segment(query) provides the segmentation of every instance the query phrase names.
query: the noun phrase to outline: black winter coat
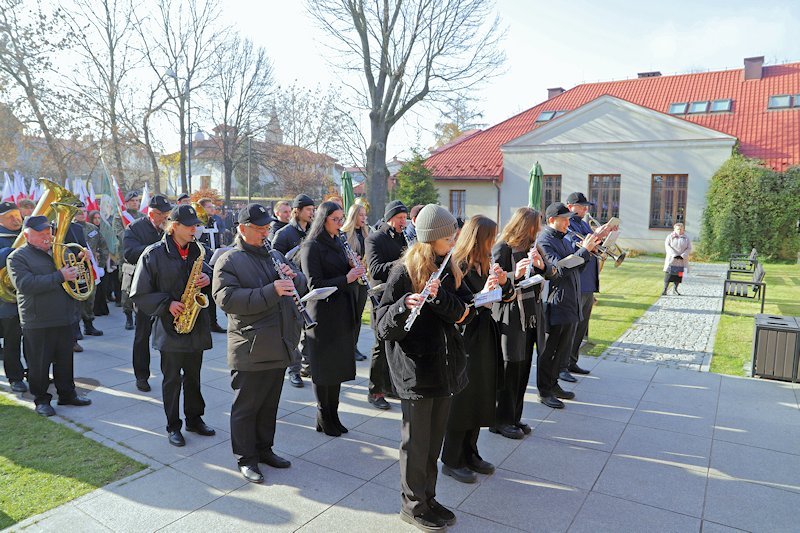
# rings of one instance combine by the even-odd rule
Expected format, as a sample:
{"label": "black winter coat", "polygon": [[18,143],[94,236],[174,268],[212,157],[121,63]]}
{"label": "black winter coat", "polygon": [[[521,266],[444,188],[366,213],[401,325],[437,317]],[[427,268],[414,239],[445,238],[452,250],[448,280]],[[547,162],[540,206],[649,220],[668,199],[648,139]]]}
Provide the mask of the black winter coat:
{"label": "black winter coat", "polygon": [[[13,244],[20,232],[20,230],[13,231],[0,225],[0,268],[7,268],[7,257],[14,251]],[[18,315],[17,301],[11,302],[0,301],[0,319],[12,317]]]}
{"label": "black winter coat", "polygon": [[[493,315],[498,324],[501,336],[502,354],[504,361],[518,363],[533,359],[532,348],[526,345],[528,336],[526,332],[528,328],[535,328],[537,356],[544,349],[546,338],[546,326],[545,311],[541,296],[542,284],[517,291],[512,298],[504,298],[502,302],[496,303],[493,308]],[[511,280],[515,276],[517,263],[528,255],[529,249],[514,250],[506,242],[499,242],[492,248],[492,260],[507,272]],[[545,258],[545,271],[532,268],[532,274],[539,274],[551,280],[556,274]]]}
{"label": "black winter coat", "polygon": [[[410,278],[404,264],[399,263],[391,271],[380,304],[376,312],[377,322],[376,332],[379,339],[386,341],[387,356],[392,382],[401,399],[415,399],[445,397],[461,392],[468,383],[466,367],[467,363],[463,339],[455,324],[463,315],[472,293],[462,284],[457,291],[452,274],[444,277],[436,298],[425,304],[410,331],[406,333],[404,326],[410,312],[405,305],[405,298],[414,292]],[[467,325],[475,315],[474,307],[462,323]]]}
{"label": "black winter coat", "polygon": [[383,223],[377,230],[372,232],[367,236],[365,244],[365,260],[369,274],[374,286],[387,281],[391,270],[403,253],[407,245],[405,238],[402,233],[395,232],[390,225]]}
{"label": "black winter coat", "polygon": [[160,241],[164,231],[157,230],[148,217],[142,217],[133,222],[125,229],[123,239],[123,255],[126,263],[136,265],[140,257],[146,248],[151,245]]}
{"label": "black winter coat", "polygon": [[[152,346],[159,351],[176,352],[199,352],[212,348],[208,307],[200,310],[194,328],[188,334],[177,334],[173,324],[174,318],[169,311],[169,304],[174,301],[181,301],[192,267],[199,256],[199,248],[194,244],[189,243],[189,255],[185,261],[181,258],[176,244],[170,235],[165,235],[161,241],[148,247],[141,255],[137,264],[132,284],[130,297],[141,312],[153,317]],[[212,272],[207,263],[203,263],[202,271],[210,276]]]}
{"label": "black winter coat", "polygon": [[297,221],[293,219],[286,225],[275,233],[275,237],[272,241],[272,246],[277,250],[283,254],[287,254],[291,250],[300,244],[305,238],[307,234],[307,231],[302,230]]}
{"label": "black winter coat", "polygon": [[[228,363],[231,370],[256,371],[284,368],[299,360],[300,356],[297,349],[303,322],[291,297],[279,297],[275,291],[274,282],[279,278],[267,249],[248,245],[237,235],[232,250],[220,257],[214,265],[213,292],[215,302],[228,316]],[[307,292],[306,277],[295,269],[294,285],[301,296]]]}
{"label": "black winter coat", "polygon": [[335,385],[355,379],[355,369],[356,321],[361,319],[357,316],[356,303],[357,291],[347,281],[346,276],[351,268],[339,238],[331,236],[324,230],[316,239],[304,242],[300,252],[302,268],[311,289],[323,287],[336,287],[337,291],[325,299],[309,302],[308,311],[318,325],[314,328],[306,331],[305,353],[309,354],[312,378],[313,382],[320,385]]}
{"label": "black winter coat", "polygon": [[279,230],[286,226],[288,223],[279,220],[275,220],[270,223],[270,228],[268,238],[271,242],[274,240],[275,236]]}
{"label": "black winter coat", "polygon": [[574,247],[570,241],[564,239],[565,235],[548,226],[544,227],[537,240],[542,250],[544,259],[555,267],[556,275],[550,282],[547,304],[548,321],[550,325],[555,325],[575,323],[583,319],[582,308],[580,303],[581,293],[580,273],[586,266],[591,254],[586,248],[580,247],[574,254],[584,259],[584,263],[580,266],[569,269],[557,266],[557,262],[573,253]]}

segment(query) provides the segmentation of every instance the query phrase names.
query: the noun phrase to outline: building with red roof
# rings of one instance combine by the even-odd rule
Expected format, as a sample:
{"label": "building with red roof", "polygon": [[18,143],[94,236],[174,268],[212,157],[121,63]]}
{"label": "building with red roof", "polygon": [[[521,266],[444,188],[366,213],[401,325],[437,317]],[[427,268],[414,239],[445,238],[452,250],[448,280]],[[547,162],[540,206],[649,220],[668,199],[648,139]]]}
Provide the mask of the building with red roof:
{"label": "building with red roof", "polygon": [[696,239],[710,178],[737,145],[743,155],[763,161],[765,165],[780,171],[800,163],[800,62],[764,67],[762,57],[745,59],[743,69],[664,76],[657,72],[641,73],[634,79],[578,85],[570,90],[550,89],[547,101],[431,155],[425,163],[432,171],[440,191],[440,202],[462,216],[481,213],[505,223],[516,208],[527,204],[529,171],[538,160],[545,174],[544,202],[559,201],[575,190],[583,192],[597,204],[591,213],[601,221],[616,215],[622,220],[624,244],[641,249],[662,250],[664,237],[675,222],[686,222],[688,235]]}

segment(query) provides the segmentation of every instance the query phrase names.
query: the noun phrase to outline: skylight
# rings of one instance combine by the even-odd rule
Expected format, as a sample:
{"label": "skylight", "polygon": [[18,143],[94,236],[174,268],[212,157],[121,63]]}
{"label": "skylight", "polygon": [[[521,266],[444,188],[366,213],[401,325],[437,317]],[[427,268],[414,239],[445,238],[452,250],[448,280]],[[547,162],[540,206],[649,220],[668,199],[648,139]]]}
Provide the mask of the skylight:
{"label": "skylight", "polygon": [[787,108],[791,107],[792,103],[792,95],[774,95],[769,97],[768,106],[769,109],[778,109]]}
{"label": "skylight", "polygon": [[687,102],[680,102],[678,103],[674,103],[670,104],[668,114],[686,114]]}
{"label": "skylight", "polygon": [[731,111],[732,103],[732,99],[722,99],[720,100],[715,100],[711,102],[710,112],[724,112]]}
{"label": "skylight", "polygon": [[689,113],[705,113],[708,111],[709,101],[694,101],[689,106]]}
{"label": "skylight", "polygon": [[540,113],[540,114],[536,120],[536,122],[545,122],[550,120],[555,116],[556,112],[554,111],[545,111]]}

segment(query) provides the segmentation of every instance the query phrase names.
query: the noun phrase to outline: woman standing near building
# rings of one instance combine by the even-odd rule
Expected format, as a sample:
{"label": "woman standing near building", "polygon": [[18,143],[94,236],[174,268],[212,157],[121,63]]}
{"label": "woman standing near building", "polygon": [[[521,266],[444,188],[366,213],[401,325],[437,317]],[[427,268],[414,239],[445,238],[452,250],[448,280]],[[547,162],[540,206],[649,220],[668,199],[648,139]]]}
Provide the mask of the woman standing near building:
{"label": "woman standing near building", "polygon": [[310,289],[325,287],[336,287],[337,291],[324,299],[309,302],[308,309],[318,326],[306,331],[306,344],[310,358],[311,373],[315,394],[318,402],[317,431],[322,431],[331,436],[338,436],[348,431],[338,419],[338,408],[341,382],[355,379],[354,347],[355,343],[355,326],[360,317],[356,315],[356,291],[350,287],[365,272],[363,267],[355,268],[351,266],[338,234],[344,220],[342,208],[334,202],[324,202],[317,211],[314,220],[301,248],[301,264]]}
{"label": "woman standing near building", "polygon": [[[367,217],[366,209],[363,204],[354,203],[348,211],[347,218],[342,229],[352,250],[361,257],[363,262],[365,251],[365,240],[369,232],[370,228],[366,221]],[[358,350],[357,344],[361,328],[361,317],[367,301],[369,287],[367,285],[355,284],[354,288],[356,292],[356,308],[357,318],[355,336],[356,341],[355,352],[355,360],[360,361],[366,360],[368,358]]]}
{"label": "woman standing near building", "polygon": [[662,295],[666,295],[669,283],[674,283],[674,294],[679,296],[678,286],[681,282],[688,266],[688,257],[692,250],[691,242],[685,234],[685,227],[683,223],[676,223],[673,228],[675,230],[665,239],[665,249],[666,253],[664,267],[665,274]]}

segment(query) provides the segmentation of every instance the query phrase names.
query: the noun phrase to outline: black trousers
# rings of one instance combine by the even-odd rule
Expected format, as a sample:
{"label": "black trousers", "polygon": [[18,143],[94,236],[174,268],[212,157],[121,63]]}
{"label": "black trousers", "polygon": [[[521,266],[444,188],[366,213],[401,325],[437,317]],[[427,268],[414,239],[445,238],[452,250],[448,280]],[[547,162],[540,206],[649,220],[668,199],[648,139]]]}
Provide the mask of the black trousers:
{"label": "black trousers", "polygon": [[403,511],[411,515],[419,515],[428,511],[430,500],[434,498],[438,473],[437,460],[441,451],[448,416],[450,411],[451,397],[411,400],[401,399],[402,418],[401,441],[399,452],[399,458],[401,477],[401,498]]}
{"label": "black trousers", "polygon": [[36,405],[47,404],[52,400],[52,395],[48,393],[50,364],[53,364],[53,373],[56,389],[60,399],[71,399],[77,396],[75,388],[73,370],[73,325],[36,329],[23,329],[26,356],[28,363],[28,383]]}
{"label": "black trousers", "polygon": [[261,453],[271,450],[274,442],[278,404],[283,384],[284,368],[260,371],[232,371],[231,385],[234,391],[234,397],[230,417],[231,439],[233,452],[237,459],[239,465],[257,465]]}
{"label": "black trousers", "polygon": [[3,363],[5,376],[10,381],[23,381],[24,370],[21,358],[21,350],[22,330],[20,324],[19,316],[16,315],[12,317],[0,319],[2,326],[4,339],[3,346]]}
{"label": "black trousers", "polygon": [[358,285],[357,289],[356,312],[356,326],[355,336],[356,342],[355,351],[358,351],[358,341],[362,325],[361,318],[368,296],[368,287],[366,286]]}
{"label": "black trousers", "polygon": [[217,313],[217,307],[213,297],[210,284],[201,291],[208,297],[208,313],[211,319],[211,324],[218,324]]}
{"label": "black trousers", "polygon": [[526,336],[525,343],[525,360],[516,362],[503,361],[502,370],[503,374],[502,385],[498,388],[497,395],[496,420],[497,426],[506,425],[513,425],[521,421],[524,403],[524,397],[530,376],[532,364],[534,347],[537,340],[537,331],[535,326],[529,326],[525,331]]}
{"label": "black trousers", "polygon": [[184,414],[188,426],[195,425],[204,413],[205,404],[200,389],[200,376],[203,356],[203,352],[175,352],[161,351],[161,368],[163,376],[162,389],[163,402],[167,420],[167,432],[181,429],[182,424],[179,412],[181,387],[183,388],[184,408]]}
{"label": "black trousers", "polygon": [[335,426],[338,421],[338,408],[341,385],[320,385],[313,382],[313,389],[318,405],[318,409],[326,425]]}
{"label": "black trousers", "polygon": [[478,449],[477,444],[480,432],[480,427],[476,427],[468,430],[447,430],[445,434],[441,457],[443,463],[452,468],[461,468],[466,466],[470,462],[477,459],[481,459]]}
{"label": "black trousers", "polygon": [[560,370],[567,370],[571,366],[577,365],[579,357],[580,346],[588,331],[590,318],[594,303],[594,293],[581,293],[581,306],[584,319],[577,323],[572,347],[565,360],[561,360],[561,366]]}
{"label": "black trousers", "polygon": [[551,325],[545,348],[537,358],[537,388],[541,397],[551,396],[557,385],[560,362],[569,356],[575,334],[576,322],[567,324]]}
{"label": "black trousers", "polygon": [[136,310],[135,319],[135,331],[132,355],[132,362],[135,376],[137,380],[142,379],[149,379],[151,375],[150,368],[151,353],[150,352],[150,338],[152,326],[152,318],[146,314]]}
{"label": "black trousers", "polygon": [[110,279],[114,277],[114,275],[106,273],[101,279],[99,285],[97,285],[93,299],[93,315],[98,316],[104,316],[109,314],[108,303],[107,297],[109,292],[107,287],[110,283]]}
{"label": "black trousers", "polygon": [[[369,394],[392,394],[393,392],[385,346],[385,342],[378,339],[376,334],[375,344],[374,344],[371,355],[369,381]],[[371,316],[371,322],[374,328],[377,323],[374,309]]]}

